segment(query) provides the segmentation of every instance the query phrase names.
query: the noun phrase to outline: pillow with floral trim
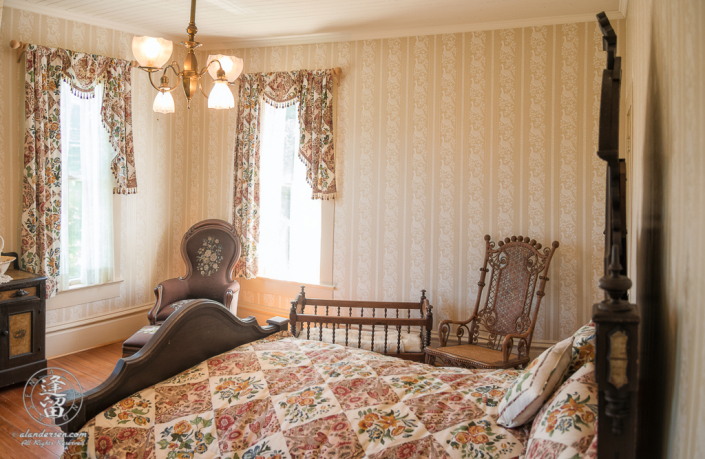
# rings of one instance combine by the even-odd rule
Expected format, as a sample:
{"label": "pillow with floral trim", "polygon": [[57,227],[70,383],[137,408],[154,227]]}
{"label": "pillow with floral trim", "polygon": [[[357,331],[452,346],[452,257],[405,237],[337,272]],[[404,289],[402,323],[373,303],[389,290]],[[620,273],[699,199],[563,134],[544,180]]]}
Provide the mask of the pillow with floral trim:
{"label": "pillow with floral trim", "polygon": [[498,424],[508,427],[517,427],[531,421],[544,403],[563,380],[571,360],[573,336],[560,342],[545,351],[529,365],[510,387],[500,403]]}
{"label": "pillow with floral trim", "polygon": [[594,363],[588,363],[583,366],[562,385],[545,405],[534,420],[527,444],[525,459],[551,458],[558,459],[579,458],[590,457],[596,450],[596,431],[598,407],[598,392],[594,372]]}
{"label": "pillow with floral trim", "polygon": [[595,359],[595,344],[596,330],[594,322],[591,321],[573,334],[573,343],[571,360],[567,375],[570,376],[582,367],[585,363],[594,363]]}

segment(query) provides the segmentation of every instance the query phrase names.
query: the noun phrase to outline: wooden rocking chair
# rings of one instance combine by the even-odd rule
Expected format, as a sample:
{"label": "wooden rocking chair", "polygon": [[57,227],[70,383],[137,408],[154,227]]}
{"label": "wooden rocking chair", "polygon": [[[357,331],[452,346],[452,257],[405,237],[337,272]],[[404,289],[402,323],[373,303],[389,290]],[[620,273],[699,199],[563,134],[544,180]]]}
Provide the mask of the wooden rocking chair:
{"label": "wooden rocking chair", "polygon": [[[536,319],[548,278],[547,274],[552,257],[559,245],[557,241],[542,250],[540,244],[521,236],[509,238],[498,242],[498,249],[488,234],[485,238],[486,244],[486,253],[481,273],[477,298],[472,316],[466,321],[445,320],[440,323],[439,330],[440,348],[426,348],[426,363],[433,365],[437,359],[447,365],[469,368],[497,369],[522,367],[530,361],[529,353]],[[483,308],[479,310],[489,264],[492,268],[488,291]],[[458,346],[446,346],[452,325],[459,325],[457,332]],[[462,345],[462,338],[467,330],[469,344]],[[536,304],[532,311],[533,298],[536,297]],[[516,342],[516,354],[511,353]]]}

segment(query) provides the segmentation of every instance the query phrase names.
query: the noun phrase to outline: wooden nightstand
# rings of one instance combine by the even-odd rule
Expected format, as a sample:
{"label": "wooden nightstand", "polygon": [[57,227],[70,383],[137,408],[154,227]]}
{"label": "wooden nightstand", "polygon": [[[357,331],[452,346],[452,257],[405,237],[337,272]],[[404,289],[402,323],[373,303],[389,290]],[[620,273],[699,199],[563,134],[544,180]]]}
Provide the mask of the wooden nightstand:
{"label": "wooden nightstand", "polygon": [[8,283],[0,284],[0,387],[28,380],[34,373],[47,367],[47,361],[45,357],[46,297],[45,277],[18,270],[17,260],[11,269],[5,273],[14,279]]}

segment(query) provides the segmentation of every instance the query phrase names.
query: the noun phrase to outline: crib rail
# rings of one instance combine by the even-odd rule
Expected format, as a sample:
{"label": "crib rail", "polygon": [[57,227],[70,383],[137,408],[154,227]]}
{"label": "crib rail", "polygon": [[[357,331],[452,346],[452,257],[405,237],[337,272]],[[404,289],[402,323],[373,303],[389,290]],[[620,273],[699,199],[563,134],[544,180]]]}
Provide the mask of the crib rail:
{"label": "crib rail", "polygon": [[[424,349],[429,345],[433,321],[432,307],[428,302],[423,289],[419,302],[380,302],[339,300],[306,298],[304,285],[297,297],[291,302],[290,319],[291,332],[300,338],[328,342],[352,347],[376,349],[379,353],[416,361],[424,361]],[[415,333],[418,333],[419,349],[408,350],[402,343],[415,340]]]}

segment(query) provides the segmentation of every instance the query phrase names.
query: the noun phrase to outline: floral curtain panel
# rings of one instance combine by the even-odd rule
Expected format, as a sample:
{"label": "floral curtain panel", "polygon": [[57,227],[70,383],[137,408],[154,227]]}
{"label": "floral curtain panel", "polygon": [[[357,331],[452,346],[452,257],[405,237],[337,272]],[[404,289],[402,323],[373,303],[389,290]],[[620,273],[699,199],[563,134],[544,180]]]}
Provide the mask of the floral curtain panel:
{"label": "floral curtain panel", "polygon": [[25,127],[21,245],[21,261],[24,269],[47,276],[47,297],[55,295],[59,270],[59,247],[61,203],[60,81],[67,81],[76,95],[87,98],[93,97],[96,84],[103,82],[105,87],[101,110],[102,123],[109,133],[110,142],[116,152],[111,166],[117,182],[114,194],[132,194],[137,190],[132,131],[131,96],[131,63],[128,61],[61,49],[30,45],[26,51],[25,96]]}
{"label": "floral curtain panel", "polygon": [[333,136],[333,75],[331,69],[317,71],[304,70],[287,72],[243,74],[240,78],[238,116],[235,154],[234,215],[234,224],[242,238],[243,253],[236,267],[236,276],[252,278],[257,276],[257,245],[259,238],[259,160],[260,100],[280,108],[299,103],[300,142],[299,157],[307,167],[307,180],[312,188],[312,199],[335,199],[336,193],[334,141]]}

